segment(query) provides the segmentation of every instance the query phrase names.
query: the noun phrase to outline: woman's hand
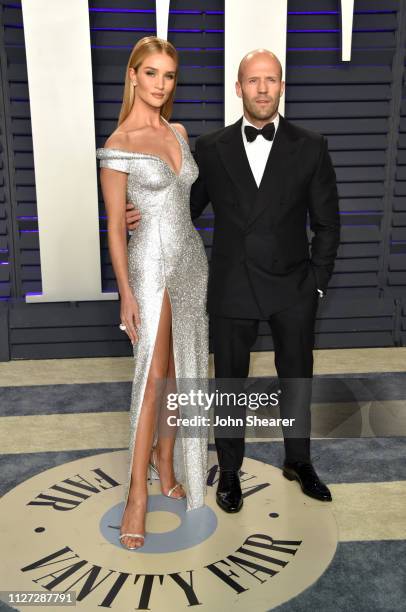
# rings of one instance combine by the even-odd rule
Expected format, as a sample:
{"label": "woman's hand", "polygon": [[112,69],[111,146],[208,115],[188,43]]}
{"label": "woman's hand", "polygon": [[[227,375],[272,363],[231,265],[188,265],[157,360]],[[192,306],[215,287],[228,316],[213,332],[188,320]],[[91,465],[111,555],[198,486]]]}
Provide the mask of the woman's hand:
{"label": "woman's hand", "polygon": [[140,320],[138,304],[132,292],[130,292],[121,297],[121,302],[120,317],[121,321],[126,327],[125,331],[133,344],[138,341],[138,330],[141,324]]}

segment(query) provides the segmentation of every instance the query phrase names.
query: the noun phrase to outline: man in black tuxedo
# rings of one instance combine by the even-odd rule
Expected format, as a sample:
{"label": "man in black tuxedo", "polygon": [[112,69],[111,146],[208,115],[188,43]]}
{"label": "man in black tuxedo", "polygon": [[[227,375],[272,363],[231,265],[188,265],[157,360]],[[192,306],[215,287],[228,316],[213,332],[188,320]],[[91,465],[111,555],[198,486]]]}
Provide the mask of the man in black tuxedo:
{"label": "man in black tuxedo", "polygon": [[[331,501],[330,491],[319,479],[310,461],[310,387],[313,370],[314,327],[319,297],[324,296],[333,268],[339,242],[339,218],[336,179],[325,137],[294,125],[278,114],[279,100],[284,91],[281,63],[270,51],[260,49],[245,56],[240,64],[236,92],[243,102],[244,116],[232,125],[197,138],[195,151],[200,174],[191,190],[191,218],[198,218],[211,201],[215,218],[208,290],[208,308],[214,352],[216,379],[245,379],[248,375],[251,348],[256,341],[259,321],[266,319],[269,323],[274,343],[276,369],[281,382],[281,417],[295,417],[300,423],[297,436],[284,430],[285,460],[282,473],[290,480],[298,480],[304,493],[320,500]],[[238,512],[243,504],[239,476],[244,454],[244,437],[216,437],[220,476],[216,498],[219,506],[227,512]],[[310,256],[306,228],[307,214],[313,234]]]}

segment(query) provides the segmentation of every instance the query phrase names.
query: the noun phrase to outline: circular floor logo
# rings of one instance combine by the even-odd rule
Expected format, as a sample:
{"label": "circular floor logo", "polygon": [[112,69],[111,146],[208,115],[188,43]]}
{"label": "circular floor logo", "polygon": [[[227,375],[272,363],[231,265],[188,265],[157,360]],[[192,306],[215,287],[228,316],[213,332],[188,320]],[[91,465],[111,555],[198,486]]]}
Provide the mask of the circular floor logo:
{"label": "circular floor logo", "polygon": [[76,609],[91,612],[105,609],[121,612],[125,610],[189,610],[199,605],[198,610],[222,611],[229,605],[238,610],[267,611],[297,595],[318,579],[332,560],[337,546],[337,528],[330,506],[304,496],[295,482],[287,482],[279,469],[252,459],[245,459],[241,479],[244,498],[244,508],[237,514],[225,514],[215,503],[218,472],[215,452],[209,455],[208,492],[205,507],[186,513],[186,502],[171,500],[159,494],[159,482],[150,484],[145,547],[130,552],[121,546],[118,539],[122,514],[127,451],[118,451],[83,458],[45,471],[19,485],[0,499],[0,527],[2,567],[0,574],[0,591],[40,591],[45,593],[75,591]]}

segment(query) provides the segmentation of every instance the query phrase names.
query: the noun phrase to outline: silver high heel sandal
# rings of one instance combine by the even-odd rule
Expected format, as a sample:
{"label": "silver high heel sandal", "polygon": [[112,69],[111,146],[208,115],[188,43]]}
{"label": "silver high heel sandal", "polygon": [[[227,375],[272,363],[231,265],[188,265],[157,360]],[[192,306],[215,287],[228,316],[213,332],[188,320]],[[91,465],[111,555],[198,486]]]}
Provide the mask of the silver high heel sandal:
{"label": "silver high heel sandal", "polygon": [[[154,457],[156,457],[156,448],[155,446],[152,448],[149,465],[149,478],[152,480],[160,480],[160,476],[158,466]],[[169,489],[168,493],[161,493],[167,497],[176,500],[181,500],[185,498],[186,494],[179,496],[172,496],[175,490],[182,486],[181,483],[176,483],[173,487]]]}
{"label": "silver high heel sandal", "polygon": [[[119,540],[121,545],[128,550],[134,550],[140,548],[144,545],[145,537],[145,535],[140,533],[124,533],[119,535]],[[122,541],[122,538],[127,537],[139,538],[142,539],[142,544],[138,546],[129,546],[125,545]],[[127,492],[124,511],[122,517],[123,517],[128,501],[128,492]],[[132,476],[131,474],[130,484],[128,487],[128,491],[129,491],[132,480]]]}
{"label": "silver high heel sandal", "polygon": [[[121,545],[125,548],[129,550],[134,550],[140,548],[144,545],[145,536],[143,534],[135,533],[124,533],[119,536],[119,538]],[[133,546],[133,547],[125,545],[122,541],[122,538],[127,537],[125,536],[136,538],[140,538],[144,541],[143,542],[140,546]]]}

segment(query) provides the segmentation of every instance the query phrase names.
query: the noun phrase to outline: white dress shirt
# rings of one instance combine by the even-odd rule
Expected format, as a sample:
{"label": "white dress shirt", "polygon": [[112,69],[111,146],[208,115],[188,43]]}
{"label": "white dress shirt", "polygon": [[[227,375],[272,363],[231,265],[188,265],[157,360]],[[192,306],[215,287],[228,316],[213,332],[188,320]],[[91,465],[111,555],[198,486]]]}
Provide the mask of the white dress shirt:
{"label": "white dress shirt", "polygon": [[[252,173],[259,188],[273,143],[273,141],[266,140],[262,135],[258,135],[254,141],[248,143],[244,129],[246,125],[257,128],[247,120],[245,116],[243,117],[241,128],[243,141],[245,149]],[[279,123],[279,115],[278,113],[273,121],[275,128],[275,136]]]}

